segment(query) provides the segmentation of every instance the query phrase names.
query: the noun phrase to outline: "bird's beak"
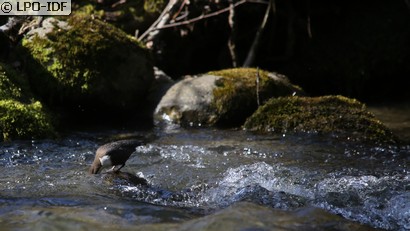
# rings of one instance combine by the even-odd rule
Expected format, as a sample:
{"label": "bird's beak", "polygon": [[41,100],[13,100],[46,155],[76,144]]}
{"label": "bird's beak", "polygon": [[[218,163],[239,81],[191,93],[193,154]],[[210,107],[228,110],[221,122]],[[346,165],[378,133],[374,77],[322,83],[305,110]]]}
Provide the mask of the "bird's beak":
{"label": "bird's beak", "polygon": [[96,165],[94,164],[90,167],[89,172],[91,174],[98,174],[100,171],[102,166],[100,165]]}

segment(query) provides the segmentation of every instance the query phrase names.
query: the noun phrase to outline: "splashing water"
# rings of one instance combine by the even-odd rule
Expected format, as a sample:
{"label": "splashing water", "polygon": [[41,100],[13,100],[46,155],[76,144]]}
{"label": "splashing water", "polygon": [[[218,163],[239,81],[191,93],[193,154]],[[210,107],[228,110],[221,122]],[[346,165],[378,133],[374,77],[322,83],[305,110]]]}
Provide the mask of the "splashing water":
{"label": "splashing water", "polygon": [[[103,214],[109,219],[118,216],[125,217],[125,223],[149,223],[184,220],[228,206],[239,201],[249,201],[284,210],[290,210],[306,206],[313,206],[325,209],[346,218],[379,228],[395,230],[405,230],[410,228],[410,172],[408,168],[410,147],[376,147],[339,141],[315,135],[301,136],[260,136],[241,131],[183,130],[177,132],[158,134],[156,139],[137,148],[122,171],[144,176],[149,182],[151,186],[137,186],[124,182],[109,183],[105,181],[103,176],[89,176],[86,172],[93,158],[96,148],[103,143],[94,137],[105,136],[100,134],[77,134],[58,141],[48,141],[18,142],[1,145],[0,162],[5,170],[0,182],[0,222],[18,218],[18,211],[30,211],[34,208],[41,207],[40,211],[48,211],[50,205],[54,208],[78,208],[85,217],[94,217],[94,213]],[[26,217],[36,220],[37,216],[26,215]],[[53,210],[53,214],[66,212]],[[162,212],[155,206],[160,206]]]}

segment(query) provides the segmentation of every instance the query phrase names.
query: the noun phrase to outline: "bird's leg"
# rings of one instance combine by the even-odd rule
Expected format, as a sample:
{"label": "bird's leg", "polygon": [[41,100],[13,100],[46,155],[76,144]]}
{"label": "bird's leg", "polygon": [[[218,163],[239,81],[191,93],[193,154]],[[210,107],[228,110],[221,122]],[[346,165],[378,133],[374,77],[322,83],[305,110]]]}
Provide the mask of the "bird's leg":
{"label": "bird's leg", "polygon": [[120,165],[114,166],[113,165],[112,171],[117,172],[119,172],[121,168],[122,168],[126,165],[124,164],[123,164],[117,169],[114,168]]}
{"label": "bird's leg", "polygon": [[111,166],[113,167],[109,169],[105,172],[107,173],[114,172],[114,170],[116,166]]}
{"label": "bird's leg", "polygon": [[120,172],[118,171],[126,165],[124,164],[120,165],[115,165],[111,167],[113,168],[110,168],[110,169],[105,172],[107,173],[111,173],[111,172],[115,173]]}

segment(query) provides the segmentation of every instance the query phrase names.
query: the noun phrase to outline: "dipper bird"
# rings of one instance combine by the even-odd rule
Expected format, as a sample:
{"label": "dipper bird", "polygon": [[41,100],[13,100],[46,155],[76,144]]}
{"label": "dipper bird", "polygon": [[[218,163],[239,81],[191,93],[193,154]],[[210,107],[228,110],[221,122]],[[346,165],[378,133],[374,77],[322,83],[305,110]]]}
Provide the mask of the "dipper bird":
{"label": "dipper bird", "polygon": [[137,149],[135,148],[143,143],[138,140],[122,140],[114,142],[106,144],[99,147],[96,152],[95,158],[89,170],[89,174],[97,174],[105,167],[113,167],[108,171],[118,172],[121,168],[125,166],[125,162],[129,159],[130,155]]}

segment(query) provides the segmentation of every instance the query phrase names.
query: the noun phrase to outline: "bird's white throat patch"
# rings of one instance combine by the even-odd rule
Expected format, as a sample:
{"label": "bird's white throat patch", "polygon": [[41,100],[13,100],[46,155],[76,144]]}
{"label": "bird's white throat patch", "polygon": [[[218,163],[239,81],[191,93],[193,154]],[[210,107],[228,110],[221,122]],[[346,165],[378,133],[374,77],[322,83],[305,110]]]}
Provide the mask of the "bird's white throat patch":
{"label": "bird's white throat patch", "polygon": [[107,167],[112,166],[112,162],[111,161],[110,156],[106,155],[104,156],[100,158],[99,157],[100,162],[103,167]]}

